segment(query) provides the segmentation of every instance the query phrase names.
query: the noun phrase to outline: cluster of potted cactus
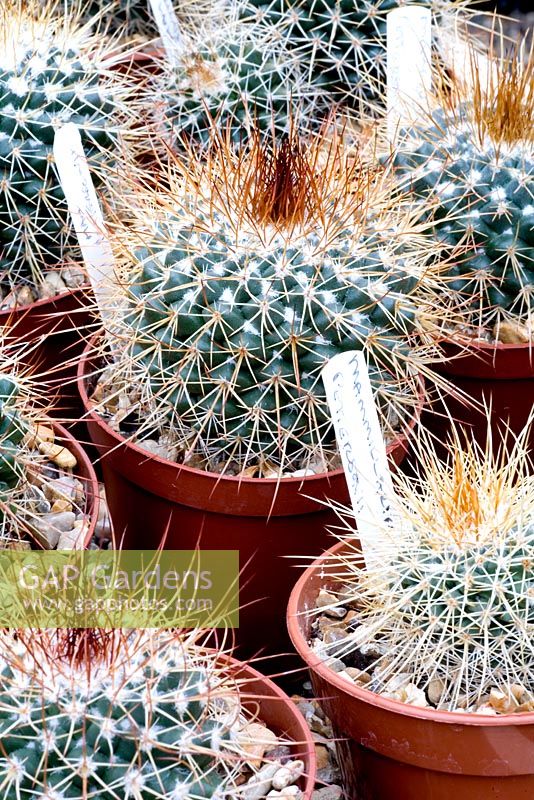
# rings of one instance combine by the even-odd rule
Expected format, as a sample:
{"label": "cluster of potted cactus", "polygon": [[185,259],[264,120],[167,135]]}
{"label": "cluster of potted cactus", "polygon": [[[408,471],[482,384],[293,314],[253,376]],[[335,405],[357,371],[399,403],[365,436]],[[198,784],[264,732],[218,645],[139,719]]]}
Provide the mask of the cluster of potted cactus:
{"label": "cluster of potted cactus", "polygon": [[[275,656],[279,672],[308,664],[316,696],[333,722],[347,800],[527,798],[534,789],[532,762],[534,497],[529,456],[532,373],[534,204],[533,171],[534,54],[527,41],[510,44],[493,18],[487,48],[465,26],[472,13],[464,2],[381,0],[118,0],[65,3],[60,0],[9,1],[2,8],[0,80],[0,546],[8,551],[93,548],[101,491],[90,459],[74,436],[87,433],[109,505],[116,545],[125,549],[236,550],[240,567],[240,625],[234,632],[237,657]],[[212,630],[34,629],[2,633],[0,646],[0,783],[7,800],[84,798],[312,798],[315,775],[314,746],[301,715],[275,683],[228,653]],[[365,365],[396,492],[387,533],[391,546],[377,562],[365,557],[369,527],[352,489],[355,474],[372,485],[380,469],[366,475],[368,418],[356,443],[328,387],[325,367],[353,352]],[[412,8],[432,18],[431,72],[434,85],[392,132],[393,11]],[[67,153],[58,153],[56,133],[75,123],[106,223],[90,215],[92,186],[69,186]],[[357,380],[348,416],[363,414]],[[70,433],[44,412],[76,422]]]}

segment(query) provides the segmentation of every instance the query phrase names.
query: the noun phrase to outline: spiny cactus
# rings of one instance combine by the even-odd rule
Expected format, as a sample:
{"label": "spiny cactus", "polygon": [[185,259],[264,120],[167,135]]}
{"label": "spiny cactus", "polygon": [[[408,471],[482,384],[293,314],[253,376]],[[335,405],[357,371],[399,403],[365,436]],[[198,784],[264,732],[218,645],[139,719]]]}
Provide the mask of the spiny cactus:
{"label": "spiny cactus", "polygon": [[23,800],[38,796],[48,800],[99,798],[109,800],[149,797],[155,800],[197,800],[214,797],[224,800],[240,796],[235,781],[245,760],[237,735],[246,714],[240,700],[241,685],[232,672],[214,653],[195,645],[193,634],[181,638],[168,634],[87,631],[50,633],[22,632],[17,642],[4,636],[0,650],[3,656],[0,677],[0,780],[5,800]]}
{"label": "spiny cactus", "polygon": [[75,237],[71,234],[66,204],[54,163],[52,148],[55,130],[68,121],[79,126],[88,156],[93,164],[103,167],[111,158],[121,132],[125,132],[135,117],[135,103],[128,112],[125,102],[132,95],[127,81],[107,70],[103,64],[107,44],[101,37],[93,36],[74,19],[60,17],[58,3],[47,3],[42,7],[36,2],[23,6],[15,1],[3,3],[0,15],[0,232],[0,281],[8,289],[23,281],[39,287],[44,271],[63,265],[78,254]]}
{"label": "spiny cactus", "polygon": [[274,25],[280,38],[294,51],[306,66],[313,81],[344,102],[373,108],[382,105],[385,90],[386,40],[386,16],[392,9],[410,5],[423,5],[431,8],[438,13],[442,3],[431,0],[244,0],[242,15]]}
{"label": "spiny cactus", "polygon": [[260,24],[247,24],[235,18],[231,2],[224,15],[219,14],[214,25],[212,12],[202,23],[185,28],[176,63],[166,66],[163,81],[159,80],[156,89],[164,99],[163,113],[166,121],[166,128],[170,124],[179,143],[185,139],[207,144],[214,124],[225,130],[229,129],[235,141],[244,140],[256,127],[268,133],[274,130],[279,134],[288,133],[290,124],[298,125],[302,129],[315,125],[314,109],[318,98],[317,90],[309,84],[302,63],[275,38],[268,27]]}
{"label": "spiny cactus", "polygon": [[509,56],[498,58],[496,45],[486,77],[481,69],[473,71],[473,87],[456,86],[447,103],[432,113],[432,118],[407,132],[396,157],[398,171],[420,197],[435,204],[434,225],[436,236],[447,247],[467,250],[450,275],[457,278],[453,286],[463,293],[469,321],[475,324],[490,325],[496,320],[513,315],[525,320],[531,313],[534,295],[534,54],[520,46]]}
{"label": "spiny cactus", "polygon": [[389,563],[367,570],[356,552],[344,559],[344,586],[340,593],[340,605],[350,603],[356,611],[346,638],[326,648],[330,653],[346,659],[349,653],[358,653],[368,661],[367,672],[373,675],[367,688],[386,693],[404,676],[422,692],[439,685],[438,707],[450,710],[474,710],[484,703],[492,689],[504,692],[519,686],[532,697],[534,658],[534,482],[530,474],[524,433],[515,444],[511,456],[504,449],[492,451],[491,440],[483,452],[476,444],[465,443],[457,433],[450,444],[447,464],[439,461],[429,437],[424,435],[418,445],[419,471],[417,479],[396,477],[403,525],[396,533],[397,551]]}
{"label": "spiny cactus", "polygon": [[[14,488],[22,478],[22,465],[20,459],[20,444],[27,429],[17,407],[17,400],[19,393],[19,388],[16,381],[10,375],[0,375],[0,502],[5,503],[6,496],[2,494]],[[3,514],[0,509],[0,513],[3,518]]]}
{"label": "spiny cactus", "polygon": [[414,413],[420,388],[412,367],[420,358],[415,341],[410,340],[418,299],[411,292],[428,290],[437,276],[427,264],[431,248],[400,198],[390,201],[387,175],[364,165],[356,153],[348,151],[339,137],[318,136],[305,146],[295,133],[290,138],[268,144],[257,134],[249,148],[233,150],[220,143],[206,160],[176,161],[170,189],[151,195],[138,216],[145,229],[127,243],[125,259],[132,273],[127,312],[117,323],[119,360],[112,368],[114,386],[105,390],[115,395],[119,385],[131,387],[141,425],[138,434],[168,426],[187,453],[201,454],[211,469],[227,461],[244,468],[260,465],[262,472],[301,467],[318,458],[326,467],[335,454],[334,435],[319,372],[326,361],[340,351],[356,349],[366,351],[387,435],[392,438]]}

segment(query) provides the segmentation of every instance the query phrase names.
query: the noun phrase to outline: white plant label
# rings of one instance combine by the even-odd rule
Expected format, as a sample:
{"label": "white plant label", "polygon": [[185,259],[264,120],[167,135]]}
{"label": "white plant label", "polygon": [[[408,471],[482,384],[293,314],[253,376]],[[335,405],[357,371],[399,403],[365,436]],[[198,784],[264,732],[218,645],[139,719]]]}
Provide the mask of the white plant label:
{"label": "white plant label", "polygon": [[181,32],[180,25],[173,4],[172,0],[148,0],[170,64],[174,67],[178,62],[179,57],[183,49],[183,37]]}
{"label": "white plant label", "polygon": [[401,529],[386,452],[364,354],[358,351],[351,351],[337,355],[329,361],[322,371],[322,377],[346,477],[365,561],[368,568],[377,567],[392,560]]}
{"label": "white plant label", "polygon": [[390,142],[394,142],[400,127],[413,121],[416,117],[421,115],[421,108],[426,108],[428,95],[432,86],[432,74],[431,70],[432,20],[430,9],[418,6],[402,6],[388,13],[387,18],[387,99],[388,133]]}
{"label": "white plant label", "polygon": [[117,286],[115,278],[115,263],[111,246],[105,234],[105,227],[102,213],[93,184],[78,128],[72,123],[67,123],[56,131],[54,142],[54,156],[60,180],[67,202],[87,270],[89,279],[105,329],[109,330],[110,319],[113,305],[117,295]]}

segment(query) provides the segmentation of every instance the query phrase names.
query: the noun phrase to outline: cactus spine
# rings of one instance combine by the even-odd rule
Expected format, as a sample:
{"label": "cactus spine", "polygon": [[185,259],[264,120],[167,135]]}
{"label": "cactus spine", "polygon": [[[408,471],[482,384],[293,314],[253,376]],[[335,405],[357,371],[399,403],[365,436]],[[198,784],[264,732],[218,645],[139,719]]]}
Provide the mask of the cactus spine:
{"label": "cactus spine", "polygon": [[305,129],[315,125],[315,108],[318,98],[318,92],[309,82],[303,65],[267,25],[251,24],[237,18],[235,4],[230,3],[228,7],[218,11],[212,10],[202,22],[193,19],[183,23],[183,42],[174,65],[167,66],[163,82],[158,81],[158,89],[165,99],[163,110],[166,127],[170,124],[179,143],[186,139],[207,145],[214,126],[229,132],[235,141],[244,141],[257,127],[266,133],[288,134],[291,123]]}
{"label": "cactus spine", "polygon": [[240,700],[241,686],[229,667],[218,661],[215,655],[195,644],[193,634],[181,640],[169,633],[86,632],[22,633],[17,641],[3,640],[0,680],[0,780],[6,800],[37,796],[51,800],[98,798],[109,800],[151,797],[155,800],[201,800],[205,798],[235,798],[239,791],[235,781],[246,758],[236,738],[246,719]]}
{"label": "cactus spine", "polygon": [[336,100],[368,109],[382,106],[385,88],[386,36],[386,20],[388,12],[399,7],[409,5],[423,5],[438,10],[440,4],[427,0],[246,0],[243,4],[243,15],[269,23],[277,29],[279,37],[293,50],[307,67],[312,80],[334,96]]}

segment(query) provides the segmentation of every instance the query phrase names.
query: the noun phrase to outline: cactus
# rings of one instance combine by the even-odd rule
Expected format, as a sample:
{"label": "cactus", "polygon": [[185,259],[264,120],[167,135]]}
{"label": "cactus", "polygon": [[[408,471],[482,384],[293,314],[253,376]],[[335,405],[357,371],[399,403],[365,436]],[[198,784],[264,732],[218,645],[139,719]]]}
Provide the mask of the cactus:
{"label": "cactus", "polygon": [[256,127],[268,133],[274,130],[279,134],[288,133],[290,124],[298,125],[301,130],[313,126],[318,92],[310,85],[301,62],[275,38],[268,27],[260,24],[249,24],[235,18],[234,9],[231,2],[223,15],[211,14],[203,24],[184,25],[183,43],[175,65],[166,65],[163,83],[158,81],[157,90],[165,99],[163,111],[166,129],[171,124],[178,142],[193,140],[207,146],[214,125],[229,131],[235,141],[245,140]]}
{"label": "cactus", "polygon": [[351,104],[361,104],[367,109],[382,105],[385,87],[386,35],[386,18],[389,11],[404,5],[428,5],[437,11],[441,5],[431,0],[244,0],[242,15],[270,23],[276,27],[280,37],[292,48],[307,67],[314,82],[333,94],[336,99]]}
{"label": "cactus", "polygon": [[69,445],[55,431],[46,412],[46,396],[42,385],[33,381],[25,364],[33,348],[19,342],[10,342],[4,338],[1,343],[0,376],[0,549],[29,549],[33,547],[51,549],[70,549],[77,547],[86,534],[91,521],[90,513],[94,508],[90,501],[90,480],[85,485],[76,468],[77,460]]}
{"label": "cactus", "polygon": [[240,748],[237,733],[246,713],[240,703],[240,682],[215,654],[195,645],[193,633],[181,638],[168,634],[84,631],[48,633],[20,632],[19,641],[5,640],[2,645],[3,664],[0,679],[0,779],[5,800],[41,797],[50,800],[98,798],[109,800],[149,797],[155,800],[218,798],[236,798],[240,794],[235,782],[246,755]]}
{"label": "cactus", "polygon": [[[139,216],[146,229],[127,244],[126,261],[132,273],[128,312],[118,321],[120,357],[112,369],[113,395],[121,383],[138,391],[135,407],[142,422],[138,434],[168,426],[186,451],[201,455],[212,469],[226,461],[245,469],[259,464],[264,474],[278,468],[296,469],[318,459],[327,467],[335,455],[334,435],[319,372],[327,360],[342,350],[366,351],[387,437],[394,438],[413,413],[421,387],[411,367],[421,359],[416,343],[410,339],[417,304],[436,276],[427,264],[430,247],[398,197],[394,201],[397,212],[388,207],[387,176],[368,167],[335,136],[332,140],[321,134],[306,145],[295,135],[269,145],[257,134],[249,148],[233,150],[222,144],[210,158],[175,162],[174,186],[157,200],[152,193]],[[184,189],[183,175],[188,175],[189,189]]]}
{"label": "cactus", "polygon": [[127,82],[101,67],[107,43],[100,37],[93,37],[73,19],[67,20],[58,16],[55,5],[23,8],[20,3],[3,3],[0,19],[2,55],[0,59],[0,274],[3,287],[9,289],[22,282],[38,287],[47,269],[56,269],[78,255],[75,237],[71,233],[66,203],[53,160],[52,148],[55,130],[65,122],[74,122],[79,126],[88,156],[99,172],[110,161],[120,133],[134,120],[135,108],[126,111],[125,100],[132,94]]}
{"label": "cactus", "polygon": [[429,435],[423,436],[417,446],[419,465],[417,478],[396,478],[403,524],[396,539],[397,551],[389,564],[366,571],[360,555],[351,553],[344,559],[347,569],[338,603],[357,609],[346,638],[326,648],[329,653],[347,659],[358,651],[368,661],[365,670],[373,676],[367,688],[388,694],[405,676],[421,693],[439,685],[439,709],[474,711],[486,702],[492,691],[507,694],[512,687],[523,687],[523,692],[532,695],[534,659],[533,632],[534,622],[534,484],[530,476],[524,432],[510,451],[493,449],[491,439],[484,452],[475,444],[463,441],[457,432],[449,444],[447,463],[440,463]]}
{"label": "cactus", "polygon": [[532,149],[534,125],[534,55],[532,47],[523,61],[524,48],[520,45],[510,56],[498,59],[494,53],[485,77],[482,69],[473,71],[473,85],[466,87],[458,84],[448,102],[432,113],[432,119],[407,132],[396,157],[398,173],[424,201],[434,203],[434,228],[436,236],[447,247],[466,251],[451,272],[454,288],[463,293],[469,321],[474,324],[487,326],[511,316],[524,320],[530,315],[534,293],[534,159]]}
{"label": "cactus", "polygon": [[30,402],[31,395],[37,398],[34,388],[29,380],[19,375],[14,363],[19,357],[22,351],[17,348],[8,348],[3,342],[2,365],[0,372],[0,540],[2,547],[7,542],[12,542],[30,533],[31,519],[33,515],[24,496],[32,461],[36,464],[40,461],[40,456],[31,456],[27,440],[27,436],[40,415],[36,409],[36,404]]}
{"label": "cactus", "polygon": [[16,381],[10,375],[0,375],[0,503],[4,504],[6,498],[5,494],[17,486],[22,477],[22,467],[20,458],[21,452],[20,443],[24,436],[27,427],[23,420],[17,407],[17,399],[19,395],[19,388]]}

